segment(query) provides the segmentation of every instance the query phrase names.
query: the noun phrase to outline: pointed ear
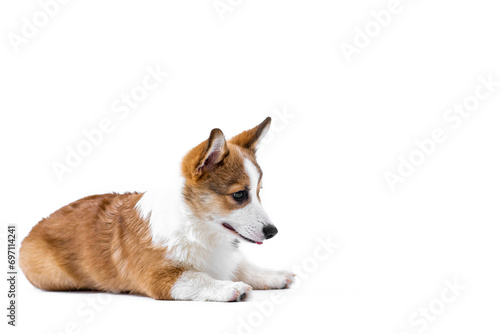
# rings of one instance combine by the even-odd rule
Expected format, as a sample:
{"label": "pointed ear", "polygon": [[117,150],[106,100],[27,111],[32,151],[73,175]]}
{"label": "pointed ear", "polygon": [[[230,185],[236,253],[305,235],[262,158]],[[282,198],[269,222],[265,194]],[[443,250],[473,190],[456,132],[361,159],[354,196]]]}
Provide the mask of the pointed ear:
{"label": "pointed ear", "polygon": [[271,123],[271,118],[267,117],[262,123],[255,127],[249,130],[243,132],[236,136],[232,138],[229,142],[250,150],[255,152],[257,149],[260,141],[264,138],[268,131]]}
{"label": "pointed ear", "polygon": [[194,172],[194,176],[198,178],[207,172],[214,169],[229,153],[224,135],[220,129],[213,129],[210,134],[209,138],[206,142],[205,149],[196,167]]}

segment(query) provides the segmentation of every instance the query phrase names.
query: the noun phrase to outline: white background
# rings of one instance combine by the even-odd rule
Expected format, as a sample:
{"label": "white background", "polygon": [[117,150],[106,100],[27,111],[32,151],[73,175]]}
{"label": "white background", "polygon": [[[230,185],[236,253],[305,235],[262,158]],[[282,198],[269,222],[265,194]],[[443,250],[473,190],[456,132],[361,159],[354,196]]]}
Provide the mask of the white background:
{"label": "white background", "polygon": [[[33,287],[21,273],[18,285],[18,328],[6,326],[6,281],[2,279],[2,327],[13,333],[70,333],[74,322],[80,333],[140,332],[267,333],[297,332],[324,333],[491,333],[499,331],[499,194],[500,86],[456,130],[442,119],[447,109],[473,95],[482,75],[500,81],[499,5],[489,0],[461,1],[401,0],[401,11],[348,62],[340,47],[342,42],[352,44],[357,30],[374,20],[369,12],[387,9],[389,1],[295,1],[233,0],[222,20],[210,1],[69,1],[16,53],[8,37],[20,33],[25,21],[41,10],[37,0],[3,2],[0,6],[0,68],[1,218],[2,268],[6,272],[5,225],[17,224],[21,240],[41,218],[80,197],[107,192],[142,191],[175,168],[174,163],[189,149],[207,138],[212,128],[219,127],[229,137],[258,124],[267,116],[273,116],[273,137],[258,157],[264,173],[263,205],[281,232],[262,246],[244,245],[247,256],[264,266],[284,269],[310,261],[320,237],[338,241],[341,246],[294,289],[278,292],[284,302],[273,305],[274,311],[259,316],[256,304],[270,299],[272,292],[257,292],[245,303],[162,302],[139,296],[44,292]],[[414,141],[429,138],[434,128],[443,128],[448,138],[392,192],[383,174],[398,169],[398,156],[408,157],[417,147]],[[65,162],[67,146],[75,148],[85,137],[81,131],[95,129],[103,118],[111,118],[115,126],[82,162],[59,181],[52,168],[53,161]],[[148,66],[170,72],[168,78],[122,121],[112,109],[112,103],[141,83]],[[408,321],[421,308],[437,307],[446,280],[457,281],[467,288],[422,330]],[[112,299],[92,312],[87,299],[99,297]],[[241,323],[253,317],[261,322],[243,330]],[[277,116],[277,110],[291,114],[285,122]]]}

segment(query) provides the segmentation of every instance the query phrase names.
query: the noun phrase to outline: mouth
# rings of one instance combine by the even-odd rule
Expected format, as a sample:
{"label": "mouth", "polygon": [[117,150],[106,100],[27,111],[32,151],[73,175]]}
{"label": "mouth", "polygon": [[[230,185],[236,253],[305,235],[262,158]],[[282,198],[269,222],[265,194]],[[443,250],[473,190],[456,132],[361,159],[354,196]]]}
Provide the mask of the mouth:
{"label": "mouth", "polygon": [[260,244],[264,243],[260,241],[255,241],[244,236],[237,232],[230,224],[226,223],[222,223],[222,226],[229,230],[243,239],[251,243]]}

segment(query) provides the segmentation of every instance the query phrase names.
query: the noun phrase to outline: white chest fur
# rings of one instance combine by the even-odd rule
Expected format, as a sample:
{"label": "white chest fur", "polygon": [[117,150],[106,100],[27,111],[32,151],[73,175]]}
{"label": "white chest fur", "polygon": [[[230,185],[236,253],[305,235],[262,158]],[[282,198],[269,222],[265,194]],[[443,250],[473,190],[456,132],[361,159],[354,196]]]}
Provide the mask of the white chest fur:
{"label": "white chest fur", "polygon": [[174,181],[145,193],[136,206],[142,218],[148,221],[153,242],[158,246],[165,248],[165,257],[195,271],[203,271],[215,279],[230,280],[242,257],[240,252],[235,246],[232,239],[221,233],[212,222],[204,222],[195,220],[183,200],[182,191],[185,180],[181,176]]}

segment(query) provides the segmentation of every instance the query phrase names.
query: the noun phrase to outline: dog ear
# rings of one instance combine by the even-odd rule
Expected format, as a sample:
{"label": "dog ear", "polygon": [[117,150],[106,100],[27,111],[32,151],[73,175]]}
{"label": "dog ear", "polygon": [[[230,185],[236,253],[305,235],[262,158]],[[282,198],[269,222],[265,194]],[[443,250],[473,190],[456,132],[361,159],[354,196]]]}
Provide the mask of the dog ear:
{"label": "dog ear", "polygon": [[214,169],[229,153],[224,135],[221,130],[216,128],[211,131],[209,139],[206,142],[205,149],[198,163],[194,172],[194,176],[198,178],[207,172]]}
{"label": "dog ear", "polygon": [[256,152],[260,141],[264,138],[268,131],[271,123],[271,117],[267,117],[262,123],[255,127],[249,130],[245,131],[234,137],[229,142],[250,150]]}

